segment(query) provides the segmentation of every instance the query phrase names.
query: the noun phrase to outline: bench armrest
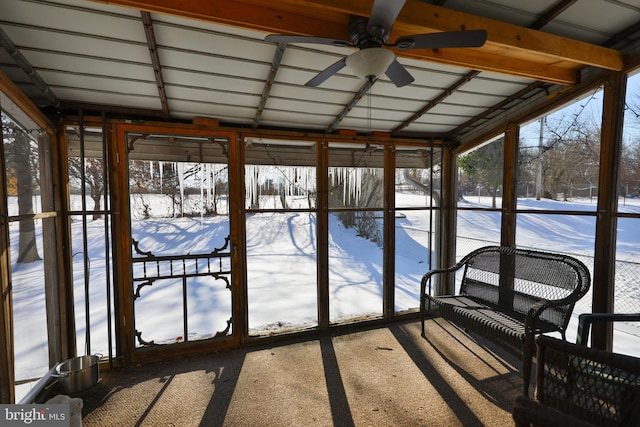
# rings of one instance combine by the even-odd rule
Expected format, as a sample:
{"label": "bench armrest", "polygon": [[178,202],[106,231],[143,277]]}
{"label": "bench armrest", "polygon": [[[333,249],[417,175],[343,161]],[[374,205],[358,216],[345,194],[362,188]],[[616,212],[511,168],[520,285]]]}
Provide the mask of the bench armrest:
{"label": "bench armrest", "polygon": [[478,252],[482,250],[486,250],[488,248],[482,248],[472,252],[463,257],[461,260],[454,265],[450,267],[446,268],[433,269],[424,274],[421,281],[421,301],[425,301],[424,300],[427,282],[429,285],[429,294],[431,294],[431,280],[432,276],[439,274],[448,273],[456,271],[466,266],[469,260],[475,256]]}
{"label": "bench armrest", "polygon": [[579,315],[579,323],[576,343],[587,346],[591,324],[597,322],[634,321],[640,321],[640,313],[584,313]]}
{"label": "bench armrest", "polygon": [[429,271],[423,275],[421,282],[421,295],[422,299],[426,293],[427,282],[429,285],[429,294],[431,294],[431,279],[434,275],[447,273],[456,271],[465,265],[459,263],[454,266],[448,268],[434,269]]}
{"label": "bench armrest", "polygon": [[[540,300],[531,306],[525,319],[525,342],[523,354],[524,354],[525,358],[534,356],[535,350],[535,346],[534,342],[535,336],[535,325],[542,314],[547,308],[555,306],[561,306],[575,303],[580,297],[578,294],[573,294],[565,298],[554,300]],[[562,332],[563,339],[565,339],[564,332]]]}

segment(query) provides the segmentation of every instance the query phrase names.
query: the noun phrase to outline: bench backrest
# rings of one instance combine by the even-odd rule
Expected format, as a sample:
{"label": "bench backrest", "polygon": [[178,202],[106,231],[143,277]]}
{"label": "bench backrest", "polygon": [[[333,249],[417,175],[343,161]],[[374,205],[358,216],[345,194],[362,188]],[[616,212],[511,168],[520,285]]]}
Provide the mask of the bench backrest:
{"label": "bench backrest", "polygon": [[576,301],[586,294],[590,286],[590,274],[587,268],[581,261],[566,255],[499,246],[491,246],[478,249],[465,256],[460,262],[465,264],[460,294],[468,295],[497,307],[502,311],[513,312],[526,315],[533,304],[543,300],[567,300],[566,304],[553,307],[544,311],[540,318],[555,325],[561,330],[565,331]]}
{"label": "bench backrest", "polygon": [[[547,336],[541,336],[536,339],[537,347],[536,398],[539,402],[581,420],[603,427],[623,427],[640,426],[640,359],[627,355],[618,354],[563,341]],[[555,419],[548,419],[552,425]]]}

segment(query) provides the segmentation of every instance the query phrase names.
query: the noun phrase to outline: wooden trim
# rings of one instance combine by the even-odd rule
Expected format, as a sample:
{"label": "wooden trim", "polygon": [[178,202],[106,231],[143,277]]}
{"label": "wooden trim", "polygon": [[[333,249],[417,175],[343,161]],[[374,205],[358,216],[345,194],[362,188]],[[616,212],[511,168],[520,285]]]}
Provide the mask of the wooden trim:
{"label": "wooden trim", "polygon": [[[230,156],[229,160],[230,174],[230,191],[237,192],[242,200],[231,201],[230,209],[232,244],[232,262],[235,273],[242,270],[245,266],[244,243],[242,239],[244,235],[244,207],[243,196],[244,192],[243,167],[240,147],[242,139],[232,132],[201,126],[162,124],[133,124],[120,122],[115,125],[116,144],[111,144],[109,158],[112,204],[114,211],[113,219],[114,279],[117,285],[116,308],[117,316],[116,323],[119,334],[117,341],[119,348],[118,354],[122,355],[125,363],[142,360],[139,352],[154,354],[157,350],[135,348],[134,337],[134,321],[131,283],[132,271],[131,258],[132,254],[131,243],[130,216],[128,177],[128,148],[127,133],[154,133],[226,138],[229,142]],[[246,309],[246,279],[239,278],[240,274],[234,274],[233,280],[234,292],[233,312],[234,322],[234,336],[230,339],[237,345],[248,335],[247,314],[242,312],[242,303]],[[190,354],[199,350],[185,350],[183,354]]]}
{"label": "wooden trim", "polygon": [[191,341],[184,343],[175,344],[159,345],[135,349],[129,361],[124,363],[125,366],[134,363],[145,363],[178,358],[184,356],[192,356],[200,354],[210,353],[216,351],[231,349],[238,346],[237,337],[227,337],[223,338],[216,338],[208,340]]}
{"label": "wooden trim", "polygon": [[129,220],[130,212],[128,190],[128,171],[127,138],[126,133],[129,128],[127,124],[117,124],[115,128],[116,132],[116,143],[109,146],[109,169],[111,201],[114,212],[112,220],[112,240],[115,290],[116,294],[114,298],[117,316],[115,321],[118,333],[117,340],[117,354],[122,355],[125,363],[129,363],[133,360],[134,340],[133,331],[134,327],[131,279],[132,275],[131,254],[131,236]]}
{"label": "wooden trim", "polygon": [[[295,130],[251,129],[242,127],[224,126],[203,126],[199,120],[194,120],[193,125],[178,123],[151,121],[144,121],[134,124],[130,124],[118,119],[113,119],[109,121],[112,125],[119,124],[138,128],[140,132],[145,129],[155,128],[164,133],[171,133],[192,132],[197,129],[203,131],[202,135],[210,135],[214,131],[216,135],[227,136],[232,133],[237,134],[243,138],[278,139],[315,142],[324,139],[332,142],[351,143],[366,143],[372,138],[367,135],[360,135],[356,132],[342,132],[328,135],[324,132],[315,131]],[[388,133],[380,132],[381,136],[376,137],[376,144],[394,144],[424,148],[424,135],[419,135],[410,137],[398,136],[392,136]],[[86,116],[84,120],[87,125],[100,127],[100,117],[92,116]],[[72,115],[62,117],[64,121],[69,123],[77,121],[77,117]],[[439,147],[445,142],[440,138],[433,138],[434,146]]]}
{"label": "wooden trim", "polygon": [[11,81],[7,75],[0,71],[0,92],[4,93],[15,106],[17,108],[23,112],[41,129],[45,129],[52,134],[54,133],[52,123],[30,99]]}
{"label": "wooden trim", "polygon": [[[7,199],[6,164],[3,144],[0,148],[0,269],[0,404],[12,404],[15,400],[14,383],[15,379],[14,372],[14,350],[13,327],[10,248]],[[2,128],[0,125],[0,137],[4,138]],[[0,102],[0,113],[3,107]]]}
{"label": "wooden trim", "polygon": [[[64,331],[64,316],[60,309],[65,305],[60,301],[65,292],[60,287],[58,271],[62,256],[58,250],[57,227],[56,217],[54,216],[42,220],[45,300],[47,324],[49,356],[49,367],[53,367],[57,363],[63,360],[65,341],[63,341]],[[52,165],[52,142],[49,134],[42,134],[37,137],[38,144],[42,209],[45,213],[55,214],[55,195]]]}
{"label": "wooden trim", "polygon": [[60,298],[60,311],[63,323],[61,327],[61,338],[63,343],[62,352],[63,359],[76,356],[75,307],[73,285],[71,228],[70,209],[70,188],[68,164],[68,143],[65,132],[65,125],[61,124],[57,129],[56,148],[53,152],[52,160],[54,167],[54,177],[55,181],[54,188],[56,192],[56,211],[59,212],[56,225],[59,235],[57,239],[58,261],[58,275]]}

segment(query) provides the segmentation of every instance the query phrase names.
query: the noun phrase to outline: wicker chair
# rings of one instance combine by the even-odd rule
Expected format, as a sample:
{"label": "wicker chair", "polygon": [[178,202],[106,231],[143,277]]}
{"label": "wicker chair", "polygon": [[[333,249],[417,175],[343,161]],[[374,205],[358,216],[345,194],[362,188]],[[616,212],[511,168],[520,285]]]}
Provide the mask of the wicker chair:
{"label": "wicker chair", "polygon": [[[547,336],[536,337],[537,353],[536,388],[535,400],[525,395],[517,398],[513,412],[513,417],[518,427],[527,426],[543,426],[640,427],[640,358],[586,347],[584,337],[577,339],[584,344],[571,343]],[[600,319],[584,316],[581,320],[581,326],[588,325],[592,320],[612,320],[612,315],[605,315]],[[640,320],[640,315],[627,315],[626,320]]]}

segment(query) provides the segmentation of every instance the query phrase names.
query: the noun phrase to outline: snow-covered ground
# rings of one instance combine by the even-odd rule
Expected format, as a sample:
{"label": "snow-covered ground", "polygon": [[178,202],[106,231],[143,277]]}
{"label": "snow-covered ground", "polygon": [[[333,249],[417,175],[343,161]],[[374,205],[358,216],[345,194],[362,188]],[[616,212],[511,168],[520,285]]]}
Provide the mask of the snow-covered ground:
{"label": "snow-covered ground", "polygon": [[[316,214],[307,212],[250,213],[246,218],[249,325],[251,333],[261,333],[293,327],[317,325],[316,252]],[[330,319],[336,321],[367,315],[382,315],[382,249],[376,242],[357,236],[355,230],[345,228],[336,216],[330,215],[329,239]],[[46,323],[42,263],[17,264],[14,257],[13,274],[16,380],[38,378],[48,370]],[[87,349],[85,341],[85,316],[82,226],[80,221],[73,222],[74,283],[79,354],[84,352],[107,354],[107,289],[104,231],[104,220],[89,220],[87,224],[89,314],[91,329],[91,348]],[[132,224],[132,231],[142,250],[152,250],[155,255],[206,253],[221,245],[229,232],[228,217],[208,217],[135,219]],[[396,219],[396,311],[416,308],[419,303],[418,292],[420,279],[430,266],[429,217],[426,211],[400,209]],[[591,216],[545,215],[522,214],[518,216],[517,245],[569,253],[592,266],[595,218]],[[156,283],[144,288],[135,304],[137,329],[143,332],[143,339],[158,342],[184,341],[182,321],[182,283]],[[208,278],[190,281],[187,293],[188,302],[189,340],[206,338],[224,329],[231,314],[231,294],[223,281]],[[499,243],[500,212],[460,210],[458,218],[458,252],[460,256],[479,246]],[[620,219],[617,256],[629,270],[628,277],[632,279],[640,274],[640,220]],[[595,203],[589,200],[565,202],[546,200],[521,199],[518,208],[535,210],[596,211]],[[616,325],[615,350],[640,356],[640,328],[632,325]],[[628,311],[640,311],[640,287],[635,280],[624,280],[624,274],[617,285],[616,304]],[[397,206],[424,206],[424,195],[398,194]],[[590,294],[576,308],[568,333],[568,338],[575,337],[578,313],[590,311]],[[465,207],[488,207],[490,199],[470,197],[459,204]],[[17,255],[18,227],[15,222],[11,226],[12,257]],[[640,201],[627,200],[623,210],[640,213]]]}

